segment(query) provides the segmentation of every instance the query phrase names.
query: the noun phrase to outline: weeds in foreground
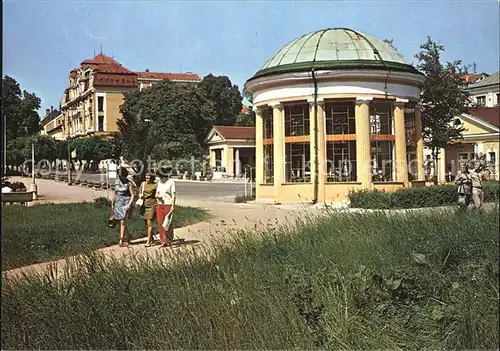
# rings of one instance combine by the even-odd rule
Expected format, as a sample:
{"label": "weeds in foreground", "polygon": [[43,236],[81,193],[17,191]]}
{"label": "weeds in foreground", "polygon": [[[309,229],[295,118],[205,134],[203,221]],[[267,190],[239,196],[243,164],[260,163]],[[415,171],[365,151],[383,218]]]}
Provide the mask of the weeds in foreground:
{"label": "weeds in foreground", "polygon": [[295,226],[273,227],[265,231],[238,231],[210,248],[187,248],[176,254],[132,260],[126,265],[115,262],[105,262],[96,255],[86,256],[74,263],[71,274],[65,279],[55,279],[48,276],[5,281],[2,287],[2,348],[29,349],[33,348],[134,349],[366,349],[422,348],[491,349],[499,347],[498,324],[498,214],[469,212],[456,216],[450,212],[436,212],[431,214],[413,213],[404,215],[366,214],[332,214],[326,217],[310,218],[297,222]]}

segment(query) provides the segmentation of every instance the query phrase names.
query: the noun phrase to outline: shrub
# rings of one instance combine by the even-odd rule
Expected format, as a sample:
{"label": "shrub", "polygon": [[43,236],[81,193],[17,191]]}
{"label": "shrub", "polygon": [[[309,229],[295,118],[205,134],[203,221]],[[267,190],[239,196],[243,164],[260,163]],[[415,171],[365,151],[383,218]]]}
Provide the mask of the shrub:
{"label": "shrub", "polygon": [[244,203],[248,201],[252,201],[256,199],[255,195],[249,196],[251,195],[244,196],[246,195],[237,195],[235,198],[235,203]]}
{"label": "shrub", "polygon": [[[440,186],[421,187],[400,189],[392,192],[388,192],[381,190],[368,191],[368,190],[351,191],[348,196],[350,202],[350,206],[354,208],[377,209],[401,209],[444,206],[456,204],[457,198],[457,187],[453,185],[438,185]],[[484,189],[484,202],[497,202],[500,197],[500,185],[498,181],[487,181],[483,183]]]}

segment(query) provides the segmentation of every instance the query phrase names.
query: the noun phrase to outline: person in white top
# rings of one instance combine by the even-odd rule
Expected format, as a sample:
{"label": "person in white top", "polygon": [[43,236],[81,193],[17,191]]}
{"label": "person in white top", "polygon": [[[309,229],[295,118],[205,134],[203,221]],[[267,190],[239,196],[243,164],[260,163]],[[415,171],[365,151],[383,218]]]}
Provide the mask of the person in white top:
{"label": "person in white top", "polygon": [[165,168],[160,168],[158,172],[159,181],[157,184],[156,194],[155,196],[157,201],[156,210],[156,214],[160,236],[160,243],[163,248],[173,241],[173,227],[171,223],[166,230],[163,225],[166,216],[172,216],[175,206],[176,194],[175,183],[173,179],[169,179],[169,169]]}

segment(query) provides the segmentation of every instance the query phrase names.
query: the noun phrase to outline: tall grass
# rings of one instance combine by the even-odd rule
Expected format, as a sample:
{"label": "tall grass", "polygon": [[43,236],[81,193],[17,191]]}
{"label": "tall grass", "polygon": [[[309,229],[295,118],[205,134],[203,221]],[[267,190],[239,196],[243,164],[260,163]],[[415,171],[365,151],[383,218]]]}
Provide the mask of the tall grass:
{"label": "tall grass", "polygon": [[305,219],[293,227],[270,228],[266,231],[238,232],[204,252],[186,250],[163,260],[157,257],[124,265],[117,262],[104,263],[100,257],[84,257],[75,267],[77,271],[63,281],[41,276],[3,282],[2,290],[2,348],[99,349],[367,349],[422,348],[493,349],[499,347],[498,324],[498,214],[437,212],[430,214],[387,215],[383,214],[332,214],[326,217]]}
{"label": "tall grass", "polygon": [[[5,207],[2,214],[2,269],[5,270],[31,264],[65,257],[116,244],[119,237],[119,225],[114,229],[107,228],[107,220],[110,213],[105,203],[80,203],[78,204],[59,204],[41,205],[32,207],[14,206]],[[204,210],[195,208],[176,206],[176,212],[173,221],[174,229],[206,219],[210,216]],[[139,216],[137,209],[134,209],[133,217],[128,222],[129,236],[133,239],[146,236],[144,221]]]}

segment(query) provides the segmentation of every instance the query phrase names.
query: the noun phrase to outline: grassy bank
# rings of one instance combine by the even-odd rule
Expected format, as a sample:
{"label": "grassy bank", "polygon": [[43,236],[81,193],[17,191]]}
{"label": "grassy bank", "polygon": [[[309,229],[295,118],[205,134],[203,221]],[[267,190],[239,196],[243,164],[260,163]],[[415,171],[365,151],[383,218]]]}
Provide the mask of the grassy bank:
{"label": "grassy bank", "polygon": [[[97,204],[85,203],[83,204],[69,204],[43,205],[30,207],[8,206],[3,209],[2,242],[2,269],[5,270],[31,264],[65,257],[111,245],[117,244],[119,236],[119,225],[114,229],[107,228],[107,222],[109,211],[105,204]],[[174,228],[185,226],[209,218],[208,214],[203,209],[177,206],[173,222]],[[134,239],[146,236],[145,232],[144,223],[140,218],[136,207],[133,217],[128,221],[130,237]]]}
{"label": "grassy bank", "polygon": [[115,263],[102,264],[96,257],[81,262],[80,273],[62,282],[46,277],[4,282],[2,289],[2,348],[7,349],[303,349],[422,349],[497,349],[499,345],[498,324],[498,216],[494,214],[439,212],[427,215],[414,213],[403,216],[389,216],[382,214],[333,214],[327,218],[299,223],[297,228],[269,229],[267,233],[241,232],[212,249],[213,259],[187,252],[173,257],[177,263],[135,262],[128,267]]}

